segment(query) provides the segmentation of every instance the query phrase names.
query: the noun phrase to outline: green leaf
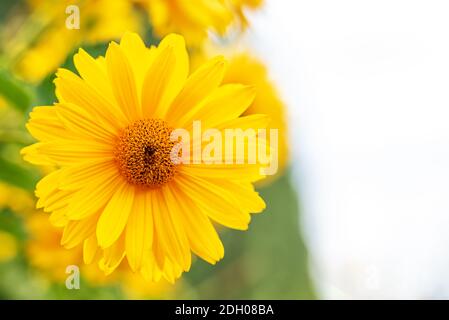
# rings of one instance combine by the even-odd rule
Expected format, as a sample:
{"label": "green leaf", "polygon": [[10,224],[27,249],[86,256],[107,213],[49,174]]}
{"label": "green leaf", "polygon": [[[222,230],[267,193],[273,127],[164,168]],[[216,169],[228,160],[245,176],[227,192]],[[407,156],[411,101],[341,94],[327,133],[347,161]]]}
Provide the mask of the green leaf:
{"label": "green leaf", "polygon": [[24,227],[22,219],[20,215],[14,213],[11,209],[7,208],[0,208],[0,230],[6,231],[12,234],[18,239],[23,240],[27,238],[27,233]]}
{"label": "green leaf", "polygon": [[31,105],[32,99],[32,95],[31,91],[26,84],[19,81],[20,80],[15,79],[5,70],[0,70],[0,95],[4,98],[13,106],[22,112],[28,111]]}
{"label": "green leaf", "polygon": [[0,21],[2,21],[3,22],[7,17],[11,10],[18,6],[23,4],[24,1],[23,0],[19,0],[17,1],[0,1]]}
{"label": "green leaf", "polygon": [[17,164],[0,157],[0,180],[1,180],[15,186],[29,190],[33,190],[35,185],[37,182],[39,177],[35,172]]}

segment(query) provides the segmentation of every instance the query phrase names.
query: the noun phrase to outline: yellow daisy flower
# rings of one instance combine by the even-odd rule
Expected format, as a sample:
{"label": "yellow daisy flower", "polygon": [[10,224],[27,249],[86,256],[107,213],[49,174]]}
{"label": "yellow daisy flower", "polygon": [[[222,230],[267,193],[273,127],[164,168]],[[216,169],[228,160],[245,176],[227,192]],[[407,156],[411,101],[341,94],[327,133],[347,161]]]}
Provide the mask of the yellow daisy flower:
{"label": "yellow daisy flower", "polygon": [[192,45],[200,44],[207,36],[207,31],[213,31],[223,35],[232,23],[239,24],[243,27],[246,27],[247,23],[244,12],[246,8],[254,9],[260,6],[262,2],[261,0],[192,0],[188,1],[182,0],[136,0],[136,2],[141,3],[147,10],[155,32],[160,37],[172,32],[176,32],[181,34],[186,37],[186,41]]}
{"label": "yellow daisy flower", "polygon": [[[25,160],[35,164],[58,165],[59,169],[43,178],[36,187],[37,205],[52,213],[50,219],[54,225],[64,226],[62,244],[69,249],[83,243],[84,261],[89,264],[101,250],[100,268],[108,274],[114,270],[125,257],[133,271],[140,271],[145,278],[156,281],[163,277],[172,282],[191,267],[191,251],[213,265],[224,256],[224,248],[210,220],[238,230],[247,230],[251,213],[261,212],[266,206],[251,184],[262,177],[259,163],[228,164],[249,156],[245,154],[231,159],[227,158],[224,164],[192,163],[175,164],[170,155],[174,145],[170,137],[174,128],[192,129],[192,121],[201,120],[202,128],[214,128],[220,133],[226,128],[260,128],[270,120],[264,115],[240,117],[254,100],[254,88],[238,84],[221,85],[225,72],[226,63],[223,57],[216,57],[205,63],[189,76],[189,65],[183,37],[169,34],[157,47],[147,48],[137,34],[127,33],[118,44],[112,41],[107,50],[106,55],[95,60],[81,49],[73,59],[80,76],[60,68],[55,81],[58,101],[54,106],[35,107],[26,128],[39,142],[22,150]],[[192,145],[201,147],[203,142],[193,140]]]}

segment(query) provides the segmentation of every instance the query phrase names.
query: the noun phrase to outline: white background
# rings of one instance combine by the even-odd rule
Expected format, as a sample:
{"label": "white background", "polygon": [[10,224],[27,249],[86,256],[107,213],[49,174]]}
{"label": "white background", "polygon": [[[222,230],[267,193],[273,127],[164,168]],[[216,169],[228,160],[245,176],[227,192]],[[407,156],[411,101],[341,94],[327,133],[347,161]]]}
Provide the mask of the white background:
{"label": "white background", "polygon": [[253,29],[248,36],[252,45],[269,66],[271,74],[288,105],[297,184],[303,207],[303,225],[312,258],[311,266],[321,298],[449,298],[449,1],[377,0],[266,0],[266,8],[252,17]]}

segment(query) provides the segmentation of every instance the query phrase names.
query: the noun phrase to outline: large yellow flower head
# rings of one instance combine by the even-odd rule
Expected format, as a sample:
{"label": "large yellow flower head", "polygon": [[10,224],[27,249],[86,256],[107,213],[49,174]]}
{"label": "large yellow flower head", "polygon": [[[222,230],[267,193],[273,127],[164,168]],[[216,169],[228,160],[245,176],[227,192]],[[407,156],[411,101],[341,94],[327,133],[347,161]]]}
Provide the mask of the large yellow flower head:
{"label": "large yellow flower head", "polygon": [[242,28],[247,26],[247,21],[244,12],[245,8],[255,9],[261,5],[262,0],[191,0],[187,1],[183,0],[136,0],[144,5],[148,11],[151,22],[157,35],[162,36],[172,32],[176,32],[184,35],[188,43],[193,45],[201,43],[207,36],[207,31],[212,31],[223,35],[231,24],[240,25]]}
{"label": "large yellow flower head", "polygon": [[[84,259],[87,264],[100,255],[99,267],[109,274],[126,258],[132,270],[143,274],[145,278],[156,281],[163,277],[172,282],[191,266],[191,251],[212,264],[223,258],[224,249],[211,221],[236,229],[247,230],[251,213],[261,212],[265,207],[264,202],[254,190],[252,183],[262,177],[260,162],[240,161],[249,154],[234,155],[213,164],[195,161],[176,163],[171,158],[174,147],[171,137],[174,128],[183,128],[190,132],[195,129],[194,122],[200,121],[203,129],[214,128],[219,134],[227,128],[261,128],[269,122],[265,115],[241,116],[254,100],[255,88],[239,84],[221,84],[227,67],[223,57],[215,57],[189,75],[189,61],[183,38],[177,35],[170,35],[163,39],[158,47],[147,48],[137,34],[127,33],[119,44],[111,42],[104,57],[93,58],[81,49],[73,59],[80,76],[60,68],[55,81],[58,101],[54,106],[35,107],[26,128],[39,142],[23,149],[22,153],[27,161],[40,165],[56,165],[59,169],[44,177],[36,187],[38,206],[51,213],[50,219],[54,225],[65,226],[61,243],[68,249],[83,244]],[[202,147],[204,140],[192,140],[193,149]]]}

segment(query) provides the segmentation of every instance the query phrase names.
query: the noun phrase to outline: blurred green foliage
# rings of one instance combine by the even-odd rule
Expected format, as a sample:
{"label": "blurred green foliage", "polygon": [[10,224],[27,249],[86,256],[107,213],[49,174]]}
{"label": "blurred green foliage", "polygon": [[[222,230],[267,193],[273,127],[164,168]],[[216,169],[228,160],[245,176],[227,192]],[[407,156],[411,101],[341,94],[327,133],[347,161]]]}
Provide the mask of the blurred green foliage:
{"label": "blurred green foliage", "polygon": [[0,70],[0,95],[12,106],[23,112],[27,111],[31,107],[32,97],[31,88],[25,83],[21,82],[14,78],[5,70]]}

